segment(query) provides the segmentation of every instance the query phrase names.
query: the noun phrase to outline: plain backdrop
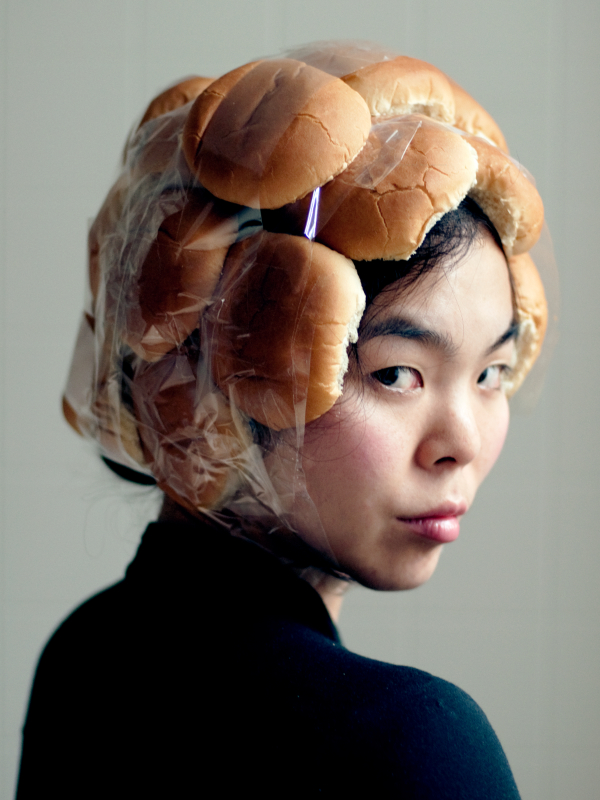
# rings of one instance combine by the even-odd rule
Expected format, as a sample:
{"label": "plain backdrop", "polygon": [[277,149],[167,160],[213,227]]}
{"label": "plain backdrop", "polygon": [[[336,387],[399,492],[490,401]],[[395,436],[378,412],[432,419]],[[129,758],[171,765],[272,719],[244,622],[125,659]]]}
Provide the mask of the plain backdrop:
{"label": "plain backdrop", "polygon": [[125,487],[99,464],[92,448],[76,438],[61,419],[59,403],[83,303],[86,231],[115,175],[120,151],[129,127],[155,93],[174,80],[192,74],[216,76],[258,56],[317,39],[371,39],[402,53],[434,62],[472,93],[500,122],[513,154],[534,173],[545,204],[561,279],[560,336],[540,400],[530,415],[515,415],[504,453],[464,522],[461,538],[446,551],[431,583],[411,593],[386,594],[353,589],[340,619],[345,644],[365,655],[422,668],[460,685],[484,707],[503,744],[526,800],[596,800],[600,795],[600,635],[599,425],[600,273],[598,251],[600,183],[600,4],[591,0],[451,0],[33,0],[4,0],[0,4],[1,331],[0,426],[1,578],[0,795],[12,798],[20,745],[20,733],[33,671],[42,646],[60,619],[85,597],[120,578],[158,501],[152,491]]}

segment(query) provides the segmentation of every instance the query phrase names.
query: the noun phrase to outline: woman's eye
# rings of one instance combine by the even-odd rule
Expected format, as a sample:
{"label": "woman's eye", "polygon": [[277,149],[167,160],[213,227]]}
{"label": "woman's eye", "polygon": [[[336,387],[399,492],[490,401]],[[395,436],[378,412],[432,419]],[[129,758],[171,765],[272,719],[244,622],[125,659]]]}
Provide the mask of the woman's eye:
{"label": "woman's eye", "polygon": [[401,391],[408,391],[417,389],[423,386],[420,374],[415,370],[407,367],[399,366],[395,366],[377,370],[371,374],[377,381],[390,388]]}
{"label": "woman's eye", "polygon": [[493,390],[502,388],[503,377],[509,370],[508,365],[491,365],[484,370],[480,375],[478,379],[478,385],[484,388]]}

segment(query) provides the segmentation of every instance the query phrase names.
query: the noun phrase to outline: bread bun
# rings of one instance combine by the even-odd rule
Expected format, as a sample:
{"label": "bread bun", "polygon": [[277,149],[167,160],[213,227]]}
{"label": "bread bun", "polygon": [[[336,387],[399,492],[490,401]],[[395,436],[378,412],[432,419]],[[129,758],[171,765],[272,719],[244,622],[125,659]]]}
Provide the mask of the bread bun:
{"label": "bread bun", "polygon": [[518,315],[519,331],[516,348],[517,354],[515,366],[506,385],[507,396],[512,396],[520,386],[540,353],[547,326],[548,309],[543,284],[531,256],[527,252],[508,259],[513,282]]}
{"label": "bread bun", "polygon": [[131,383],[131,392],[145,456],[159,487],[177,502],[192,511],[219,507],[238,487],[245,454],[252,443],[249,433],[241,421],[234,421],[229,404],[223,395],[208,386],[200,386],[203,378],[199,376],[198,353],[181,349],[170,353],[154,364],[140,364]]}
{"label": "bread bun", "polygon": [[193,76],[170,87],[161,93],[151,101],[145,112],[139,125],[139,128],[148,121],[156,118],[187,104],[192,101],[208,87],[215,79],[197,76]]}
{"label": "bread bun", "polygon": [[446,76],[452,88],[455,104],[455,114],[453,122],[454,126],[466,132],[485,138],[508,154],[508,147],[505,139],[498,125],[488,112],[481,106],[458,84],[450,78]]}
{"label": "bread bun", "polygon": [[193,167],[197,157],[197,152],[200,146],[207,127],[216,111],[223,101],[246,74],[250,72],[257,66],[263,62],[259,60],[243,65],[229,72],[217,79],[198,96],[188,114],[183,134],[182,146],[189,164]]}
{"label": "bread bun", "polygon": [[[473,148],[457,133],[419,114],[374,124],[366,146],[348,169],[321,189],[316,239],[353,260],[406,259],[419,247],[428,231],[443,214],[459,205],[475,181],[477,161]],[[293,218],[306,220],[309,198],[304,198],[300,203],[276,213],[289,225]]]}
{"label": "bread bun", "polygon": [[454,119],[454,94],[446,76],[434,66],[423,61],[405,56],[398,56],[392,60],[384,61],[366,66],[352,73],[343,76],[342,80],[364,98],[373,117],[397,116],[416,113],[420,113],[442,122],[451,123]]}
{"label": "bread bun", "polygon": [[507,256],[517,255],[527,252],[537,241],[541,232],[544,216],[543,203],[533,183],[518,164],[498,148],[478,137],[466,136],[467,140],[477,152],[478,159],[477,178],[475,186],[468,193],[488,216],[496,228],[500,237]]}
{"label": "bread bun", "polygon": [[183,150],[190,166],[200,182],[217,197],[254,208],[276,208],[296,200],[329,180],[347,167],[364,145],[370,128],[370,115],[364,100],[340,80],[290,58],[251,63],[217,80],[196,99],[189,113],[183,135]]}
{"label": "bread bun", "polygon": [[201,314],[210,300],[219,279],[227,251],[236,238],[238,228],[237,213],[240,207],[214,199],[206,192],[196,192],[189,198],[182,210],[169,216],[163,221],[142,265],[136,287],[137,295],[128,297],[123,338],[138,355],[148,361],[156,360],[182,342],[198,327]]}
{"label": "bread bun", "polygon": [[312,421],[330,409],[341,393],[343,379],[348,363],[346,350],[349,342],[356,341],[358,324],[364,308],[365,298],[354,265],[340,254],[300,237],[265,232],[232,246],[227,259],[218,301],[209,313],[209,330],[212,370],[215,382],[244,413],[275,431]]}

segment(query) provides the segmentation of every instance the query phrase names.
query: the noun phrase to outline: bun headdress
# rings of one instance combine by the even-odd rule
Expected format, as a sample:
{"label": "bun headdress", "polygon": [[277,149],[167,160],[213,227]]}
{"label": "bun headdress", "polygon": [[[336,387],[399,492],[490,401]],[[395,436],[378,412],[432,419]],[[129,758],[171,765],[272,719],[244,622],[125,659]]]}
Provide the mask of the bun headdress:
{"label": "bun headdress", "polygon": [[90,301],[84,314],[63,405],[66,418],[78,433],[97,440],[106,458],[153,477],[165,492],[191,510],[218,511],[251,495],[274,508],[277,504],[256,443],[258,429],[303,431],[304,425],[328,412],[342,392],[349,343],[356,342],[365,299],[353,261],[410,259],[437,221],[469,196],[483,209],[498,231],[512,274],[520,332],[509,394],[517,390],[540,352],[548,315],[542,283],[528,251],[537,242],[543,222],[543,204],[526,171],[510,157],[499,126],[467,93],[435,67],[416,59],[348,46],[327,45],[299,50],[290,58],[257,60],[215,79],[193,77],[165,91],[151,103],[127,146],[123,170],[88,234]]}

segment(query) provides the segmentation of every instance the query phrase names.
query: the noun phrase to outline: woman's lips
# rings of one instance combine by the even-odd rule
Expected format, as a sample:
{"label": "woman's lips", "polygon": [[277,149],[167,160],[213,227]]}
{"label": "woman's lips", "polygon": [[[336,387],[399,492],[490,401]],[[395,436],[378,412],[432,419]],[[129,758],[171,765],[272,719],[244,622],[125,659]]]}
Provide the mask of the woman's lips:
{"label": "woman's lips", "polygon": [[450,508],[446,506],[416,517],[401,517],[400,521],[418,535],[439,543],[449,543],[454,541],[458,538],[460,531],[460,518],[466,511],[466,505],[461,504]]}

